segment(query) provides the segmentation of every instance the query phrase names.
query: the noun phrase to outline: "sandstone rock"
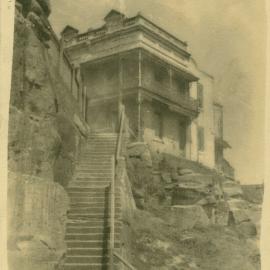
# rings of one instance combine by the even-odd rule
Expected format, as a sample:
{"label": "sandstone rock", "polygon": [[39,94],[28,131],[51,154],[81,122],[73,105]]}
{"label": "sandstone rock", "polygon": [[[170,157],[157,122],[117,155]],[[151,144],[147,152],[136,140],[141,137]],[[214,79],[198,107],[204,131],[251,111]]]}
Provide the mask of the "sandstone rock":
{"label": "sandstone rock", "polygon": [[151,154],[148,147],[146,143],[138,142],[134,142],[136,143],[132,143],[127,146],[127,152],[128,156],[132,158],[133,157],[139,158],[144,162],[147,167],[152,167],[152,161]]}
{"label": "sandstone rock", "polygon": [[130,157],[140,157],[140,156],[143,152],[147,150],[148,147],[146,143],[140,142],[136,142],[128,144],[127,149],[128,153]]}
{"label": "sandstone rock", "polygon": [[134,189],[133,187],[132,191],[136,205],[139,209],[143,209],[145,205],[144,195],[145,195],[143,190]]}
{"label": "sandstone rock", "polygon": [[202,199],[203,199],[203,194],[195,189],[193,188],[186,188],[176,187],[173,189],[172,198],[172,205],[188,205],[195,204]]}
{"label": "sandstone rock", "polygon": [[43,10],[46,15],[46,16],[50,16],[49,15],[51,12],[51,7],[50,0],[37,0],[37,1],[43,9]]}
{"label": "sandstone rock", "polygon": [[209,219],[201,206],[197,205],[192,205],[182,206],[176,205],[178,206],[172,206],[171,209],[171,222],[175,224],[178,224],[180,230],[184,230],[191,229],[197,227],[204,227],[209,225],[210,223]]}
{"label": "sandstone rock", "polygon": [[241,209],[235,208],[230,208],[230,212],[232,213],[233,219],[235,224],[241,224],[239,223],[250,221],[250,219],[246,213],[246,212]]}
{"label": "sandstone rock", "polygon": [[243,234],[247,237],[255,237],[257,234],[257,230],[255,224],[250,221],[245,221],[237,225],[237,227],[236,227],[238,231],[242,234]]}
{"label": "sandstone rock", "polygon": [[171,175],[171,174],[166,172],[162,172],[161,176],[164,183],[168,183],[167,184],[172,182]]}
{"label": "sandstone rock", "polygon": [[194,174],[188,174],[181,176],[179,176],[179,186],[184,187],[189,187],[189,188],[193,187],[205,189],[204,188],[210,185],[213,185],[213,179],[211,175],[207,175],[196,173],[192,173]]}
{"label": "sandstone rock", "polygon": [[229,208],[226,202],[224,201],[218,201],[215,207],[216,211],[215,212],[215,223],[216,225],[227,226],[229,223]]}
{"label": "sandstone rock", "polygon": [[180,167],[178,171],[179,175],[183,176],[181,175],[193,174],[193,171],[190,169],[182,169]]}
{"label": "sandstone rock", "polygon": [[36,7],[37,3],[39,5],[42,10],[43,14],[47,16],[49,15],[51,11],[50,0],[16,0],[22,5],[24,14],[27,15],[28,13],[31,9],[32,6]]}
{"label": "sandstone rock", "polygon": [[231,199],[227,200],[228,204],[231,209],[236,209],[236,208],[244,210],[248,209],[248,202],[242,199],[236,198],[229,198]]}
{"label": "sandstone rock", "polygon": [[43,10],[39,3],[35,0],[32,0],[31,3],[31,11],[33,12],[39,16],[41,16],[43,12]]}
{"label": "sandstone rock", "polygon": [[53,266],[62,256],[66,249],[64,240],[65,234],[65,229],[66,215],[69,205],[69,201],[68,196],[64,189],[59,185],[48,180],[33,176],[10,173],[9,176],[8,199],[8,229],[8,240],[9,266],[11,270],[23,269],[27,270],[42,269],[54,269]]}
{"label": "sandstone rock", "polygon": [[174,188],[172,196],[172,204],[175,205],[183,205],[194,204],[207,197],[212,196],[211,200],[215,197],[213,181],[212,176],[199,174],[185,174],[187,175],[179,176],[179,180],[178,185]]}
{"label": "sandstone rock", "polygon": [[242,196],[243,194],[240,184],[237,183],[237,182],[229,180],[226,181],[222,183],[222,188],[224,193],[227,198],[234,197],[238,197],[238,198]]}
{"label": "sandstone rock", "polygon": [[41,41],[46,41],[50,40],[51,36],[51,33],[47,28],[46,24],[42,18],[32,11],[28,13],[27,17],[33,24],[36,31],[36,33],[38,37]]}

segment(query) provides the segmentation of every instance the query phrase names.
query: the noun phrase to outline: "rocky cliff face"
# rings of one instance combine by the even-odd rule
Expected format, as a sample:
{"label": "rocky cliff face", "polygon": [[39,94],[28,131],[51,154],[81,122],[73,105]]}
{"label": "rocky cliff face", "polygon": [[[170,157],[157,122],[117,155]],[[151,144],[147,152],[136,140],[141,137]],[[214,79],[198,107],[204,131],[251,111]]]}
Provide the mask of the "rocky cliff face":
{"label": "rocky cliff face", "polygon": [[139,270],[148,269],[198,269],[202,270],[227,269],[260,269],[260,256],[258,248],[259,227],[257,223],[259,223],[258,205],[250,203],[244,199],[240,184],[194,162],[180,159],[161,154],[158,156],[150,152],[145,144],[138,143],[127,146],[127,163],[128,173],[134,198],[137,206],[141,210],[136,210],[133,219],[129,220],[129,234],[131,261]]}
{"label": "rocky cliff face", "polygon": [[9,186],[8,190],[9,236],[9,265],[11,270],[23,269],[27,270],[36,269],[53,269],[57,265],[65,251],[64,238],[65,218],[68,207],[68,198],[65,187],[73,175],[73,170],[79,143],[83,139],[82,132],[74,123],[74,119],[79,119],[80,111],[76,101],[63,79],[71,74],[60,73],[58,69],[59,62],[61,61],[59,49],[54,41],[46,19],[50,12],[50,4],[48,0],[38,0],[34,1],[20,0],[16,5],[13,67],[9,125]]}

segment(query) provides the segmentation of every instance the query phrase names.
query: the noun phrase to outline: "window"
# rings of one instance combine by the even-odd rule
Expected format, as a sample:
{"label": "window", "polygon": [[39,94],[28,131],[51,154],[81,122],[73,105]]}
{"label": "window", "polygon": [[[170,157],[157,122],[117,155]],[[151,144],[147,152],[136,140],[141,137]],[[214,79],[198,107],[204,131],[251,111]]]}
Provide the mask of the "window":
{"label": "window", "polygon": [[198,132],[197,130],[198,134],[197,133],[198,137],[198,150],[200,151],[204,151],[205,146],[204,139],[205,141],[204,136],[204,128],[202,127],[198,127]]}
{"label": "window", "polygon": [[155,67],[154,70],[154,76],[156,81],[158,82],[162,82],[166,80],[167,77],[168,79],[168,70],[167,72],[166,68],[162,67]]}
{"label": "window", "polygon": [[181,151],[184,151],[186,147],[187,131],[187,126],[185,122],[184,121],[180,121],[179,128],[179,147]]}
{"label": "window", "polygon": [[154,117],[153,122],[155,134],[156,137],[161,138],[163,137],[163,124],[162,117],[161,113],[157,112],[155,114],[154,112]]}
{"label": "window", "polygon": [[177,83],[180,94],[185,95],[189,94],[188,93],[188,82],[180,78],[178,78],[177,81]]}
{"label": "window", "polygon": [[198,83],[197,90],[197,100],[198,98],[199,107],[201,107],[202,109],[203,105],[203,100],[204,102],[203,97],[203,91],[204,93],[203,85],[200,83]]}

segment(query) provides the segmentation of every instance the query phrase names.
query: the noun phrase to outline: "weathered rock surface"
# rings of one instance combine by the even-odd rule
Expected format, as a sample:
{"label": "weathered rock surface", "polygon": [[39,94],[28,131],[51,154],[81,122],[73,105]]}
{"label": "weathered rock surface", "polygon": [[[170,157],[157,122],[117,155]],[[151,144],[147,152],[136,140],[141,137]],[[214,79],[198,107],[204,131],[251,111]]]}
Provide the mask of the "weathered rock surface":
{"label": "weathered rock surface", "polygon": [[130,143],[127,147],[127,153],[130,158],[139,158],[144,162],[146,166],[151,168],[153,164],[152,163],[151,153],[150,152],[148,147],[146,143],[138,142],[134,143]]}
{"label": "weathered rock surface", "polygon": [[190,169],[183,169],[179,168],[178,171],[179,175],[193,174],[192,173],[194,172]]}
{"label": "weathered rock surface", "polygon": [[49,179],[40,178],[34,176],[9,173],[8,204],[8,226],[9,230],[8,241],[9,269],[13,270],[22,269],[28,270],[41,269],[54,269],[54,265],[59,261],[65,252],[66,248],[64,241],[66,216],[67,211],[69,207],[69,201],[68,196],[63,187],[58,184],[53,182]]}
{"label": "weathered rock surface", "polygon": [[240,184],[236,182],[231,180],[227,180],[222,183],[222,186],[224,194],[227,198],[233,197],[234,198],[241,198],[241,197],[243,194]]}
{"label": "weathered rock surface", "polygon": [[9,132],[9,171],[12,172],[9,177],[8,187],[9,221],[8,243],[9,269],[14,270],[54,269],[55,265],[60,261],[66,249],[64,242],[65,216],[68,209],[68,201],[66,192],[64,188],[73,175],[74,163],[79,146],[79,142],[82,138],[82,133],[74,122],[74,115],[81,115],[78,106],[71,92],[66,85],[63,78],[70,75],[67,68],[64,74],[60,74],[57,68],[59,59],[56,44],[49,41],[50,46],[45,46],[34,26],[26,15],[33,11],[36,16],[40,16],[40,6],[45,15],[49,13],[49,1],[20,1],[26,14],[22,14],[18,7],[15,17],[14,48],[12,81],[10,105]]}
{"label": "weathered rock surface", "polygon": [[171,211],[172,211],[171,218],[171,222],[178,225],[180,230],[184,230],[191,229],[195,227],[204,227],[209,225],[210,221],[202,207],[198,205],[174,205],[176,206],[172,206]]}
{"label": "weathered rock surface", "polygon": [[210,175],[206,175],[190,173],[191,174],[186,174],[178,177],[178,183],[175,187],[172,194],[172,205],[183,205],[194,204],[198,203],[202,205],[205,204],[210,204],[215,203],[217,198],[220,196],[221,192],[217,185],[213,180],[213,177]]}

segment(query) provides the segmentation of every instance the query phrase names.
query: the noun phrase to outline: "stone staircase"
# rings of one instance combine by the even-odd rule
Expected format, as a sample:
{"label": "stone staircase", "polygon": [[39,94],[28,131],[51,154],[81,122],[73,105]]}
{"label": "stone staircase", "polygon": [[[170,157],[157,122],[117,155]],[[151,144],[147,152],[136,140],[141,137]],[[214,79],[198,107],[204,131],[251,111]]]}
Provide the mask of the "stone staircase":
{"label": "stone staircase", "polygon": [[[110,232],[109,223],[110,225],[110,206],[109,185],[111,182],[113,168],[111,158],[114,155],[116,148],[117,135],[112,133],[96,133],[89,136],[86,144],[81,151],[79,159],[77,163],[75,176],[73,181],[69,183],[68,192],[71,203],[66,230],[66,241],[68,250],[65,259],[64,270],[104,270],[108,269],[108,252]],[[120,209],[120,191],[116,184],[115,192],[115,247],[119,248],[119,236],[121,227],[119,220],[121,212]]]}

